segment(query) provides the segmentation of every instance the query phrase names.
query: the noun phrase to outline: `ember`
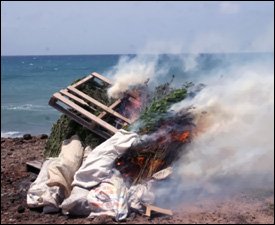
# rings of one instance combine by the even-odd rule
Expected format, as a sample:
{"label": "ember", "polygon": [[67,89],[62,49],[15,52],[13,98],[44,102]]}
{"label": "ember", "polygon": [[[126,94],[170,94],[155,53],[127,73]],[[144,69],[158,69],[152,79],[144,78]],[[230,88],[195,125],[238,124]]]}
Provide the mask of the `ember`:
{"label": "ember", "polygon": [[189,131],[185,131],[180,134],[175,134],[174,137],[175,140],[183,142],[187,141],[190,135],[190,132]]}

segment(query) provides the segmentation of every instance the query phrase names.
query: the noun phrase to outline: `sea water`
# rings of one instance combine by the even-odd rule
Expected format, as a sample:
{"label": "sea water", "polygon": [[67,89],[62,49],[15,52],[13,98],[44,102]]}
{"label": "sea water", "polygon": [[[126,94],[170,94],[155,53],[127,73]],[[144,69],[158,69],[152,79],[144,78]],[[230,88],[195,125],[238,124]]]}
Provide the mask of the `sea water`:
{"label": "sea water", "polygon": [[44,133],[49,134],[52,125],[58,118],[61,114],[56,110],[47,104],[52,94],[69,85],[75,80],[86,76],[92,72],[102,73],[107,69],[115,65],[119,59],[119,55],[94,55],[92,56],[7,56],[1,57],[1,137],[6,136],[19,136],[25,133],[38,134]]}
{"label": "sea water", "polygon": [[[111,79],[110,74],[107,72],[114,69],[120,58],[126,55],[75,55],[73,56],[1,56],[1,137],[12,137],[21,136],[25,133],[38,134],[44,133],[49,134],[53,124],[58,119],[61,113],[47,104],[52,94],[68,86],[74,81],[87,75],[93,72],[98,72]],[[158,80],[160,82],[167,82],[171,79],[172,74],[178,77],[182,80],[199,82],[195,78],[203,75],[207,76],[210,72],[218,68],[223,76],[222,71],[226,71],[226,67],[236,64],[241,64],[248,61],[256,61],[260,59],[264,62],[267,61],[274,65],[274,53],[246,53],[244,54],[201,54],[196,57],[196,63],[195,68],[187,68],[190,55],[162,55],[159,57],[158,66],[164,68],[167,75]],[[136,55],[128,55],[131,59]]]}

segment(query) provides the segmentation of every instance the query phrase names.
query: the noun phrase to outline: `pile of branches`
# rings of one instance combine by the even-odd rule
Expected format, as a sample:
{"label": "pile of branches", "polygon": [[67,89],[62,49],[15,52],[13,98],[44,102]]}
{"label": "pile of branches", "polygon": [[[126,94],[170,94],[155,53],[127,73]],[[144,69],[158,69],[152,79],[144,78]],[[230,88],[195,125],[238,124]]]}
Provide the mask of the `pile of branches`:
{"label": "pile of branches", "polygon": [[[146,100],[139,118],[136,123],[128,127],[122,127],[125,129],[134,131],[141,135],[150,135],[156,132],[160,131],[160,125],[165,125],[165,131],[172,134],[176,127],[175,124],[181,124],[186,125],[191,123],[190,115],[177,115],[177,116],[167,113],[167,111],[171,105],[184,99],[187,95],[188,85],[184,85],[178,89],[171,88],[173,77],[171,81],[157,86],[153,92],[147,92],[148,90],[147,82],[139,87],[132,87],[141,90],[143,90],[146,96]],[[142,171],[142,167],[138,170],[140,174],[135,179],[136,183],[145,177],[150,177],[154,173],[170,164],[178,154],[177,152],[179,148],[174,148],[170,150],[172,145],[179,146],[184,143],[170,142],[169,141],[164,145],[159,145],[159,140],[154,141],[150,140],[148,143],[143,142],[129,149],[123,157],[126,158],[131,156],[134,159],[144,157],[151,169],[147,172]],[[61,147],[62,141],[71,137],[72,135],[77,134],[82,142],[84,147],[88,145],[93,148],[105,141],[105,139],[92,132],[69,118],[65,115],[62,115],[53,126],[43,154],[48,157],[55,157],[59,155]],[[108,98],[107,93],[108,86],[92,80],[80,86],[79,89],[86,94],[96,99],[106,105],[111,105],[115,100]],[[162,166],[157,166],[160,160],[166,162],[159,164]],[[99,109],[98,112],[93,114],[100,114]],[[74,83],[78,81],[77,79]]]}
{"label": "pile of branches", "polygon": [[141,139],[136,143],[133,144],[115,163],[116,168],[126,177],[127,177],[129,182],[133,184],[141,183],[151,178],[153,174],[169,166],[185,154],[187,149],[186,144],[190,142],[192,137],[192,130],[194,127],[192,114],[187,111],[182,111],[178,113],[170,112],[167,111],[172,104],[182,100],[185,98],[187,91],[185,88],[181,88],[172,91],[166,96],[151,103],[141,115],[139,120],[137,121],[138,125],[137,131],[140,135]]}

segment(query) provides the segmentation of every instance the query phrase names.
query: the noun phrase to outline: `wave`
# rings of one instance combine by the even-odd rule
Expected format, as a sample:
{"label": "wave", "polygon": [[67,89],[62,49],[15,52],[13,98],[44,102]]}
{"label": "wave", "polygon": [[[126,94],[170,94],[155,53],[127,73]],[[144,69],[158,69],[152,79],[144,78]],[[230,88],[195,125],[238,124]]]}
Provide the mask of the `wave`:
{"label": "wave", "polygon": [[1,109],[6,110],[23,111],[43,111],[49,109],[48,106],[42,105],[36,105],[28,104],[25,104],[21,105],[7,105],[1,106]]}
{"label": "wave", "polygon": [[24,134],[22,132],[16,131],[2,132],[1,130],[1,139],[2,137],[5,138],[9,138],[22,137]]}

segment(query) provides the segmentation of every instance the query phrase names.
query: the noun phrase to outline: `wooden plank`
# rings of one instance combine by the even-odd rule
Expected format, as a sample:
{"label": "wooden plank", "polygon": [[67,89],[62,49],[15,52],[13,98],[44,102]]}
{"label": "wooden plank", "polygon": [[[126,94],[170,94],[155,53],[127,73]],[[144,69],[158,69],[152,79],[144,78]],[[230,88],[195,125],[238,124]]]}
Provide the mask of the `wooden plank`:
{"label": "wooden plank", "polygon": [[105,77],[95,72],[93,72],[92,75],[105,82],[111,85],[112,83],[112,81]]}
{"label": "wooden plank", "polygon": [[[113,104],[108,107],[111,109],[113,109],[122,102],[121,101],[119,98],[118,100],[113,103]],[[102,119],[107,113],[106,111],[102,112],[101,112],[98,117],[98,118]]]}
{"label": "wooden plank", "polygon": [[173,214],[174,213],[170,210],[166,209],[151,205],[146,205],[146,211],[145,215],[149,217],[151,216],[151,211],[153,211],[164,214],[172,216]]}
{"label": "wooden plank", "polygon": [[[113,103],[113,104],[108,107],[111,109],[113,109],[122,102],[121,101],[119,98],[118,100]],[[101,112],[98,116],[98,118],[102,119],[103,117],[107,115],[107,112],[105,111],[103,112]],[[94,128],[96,124],[95,123],[94,121],[92,124],[93,129]],[[127,126],[127,123],[126,124]]]}
{"label": "wooden plank", "polygon": [[54,105],[57,100],[57,99],[52,96],[49,101],[48,104],[50,105]]}
{"label": "wooden plank", "polygon": [[79,81],[72,85],[72,86],[76,88],[82,84],[86,82],[94,77],[93,75],[88,75],[88,76]]}
{"label": "wooden plank", "polygon": [[56,103],[52,105],[52,106],[61,112],[65,114],[78,123],[95,133],[100,136],[106,139],[111,138],[109,137],[113,135],[111,134],[107,134],[107,132],[104,132],[99,130],[95,130],[92,123],[90,123],[84,119],[80,117],[72,112],[64,108]]}
{"label": "wooden plank", "polygon": [[105,105],[91,97],[87,95],[82,92],[71,86],[68,86],[68,89],[78,95],[94,104],[111,114],[121,119],[130,124],[132,122],[129,119],[123,116],[112,109],[111,109]]}
{"label": "wooden plank", "polygon": [[82,99],[77,97],[78,96],[72,95],[74,94],[69,93],[67,89],[62,89],[64,90],[60,90],[60,94],[61,93],[66,96],[76,101],[81,104],[86,106],[90,108],[94,111],[96,111],[96,108],[95,108],[91,106],[86,102]]}
{"label": "wooden plank", "polygon": [[65,104],[71,107],[76,110],[83,115],[99,124],[101,126],[114,133],[116,133],[118,131],[117,129],[106,122],[96,117],[96,116],[89,112],[85,110],[73,102],[61,95],[60,93],[56,92],[53,96]]}
{"label": "wooden plank", "polygon": [[68,97],[74,100],[83,105],[88,106],[90,105],[87,103],[82,99],[70,93],[65,89],[63,89],[59,91],[59,92]]}
{"label": "wooden plank", "polygon": [[26,162],[27,171],[30,171],[35,173],[39,173],[40,169],[41,170],[43,163],[42,161],[36,160],[32,160],[34,161],[30,161]]}

